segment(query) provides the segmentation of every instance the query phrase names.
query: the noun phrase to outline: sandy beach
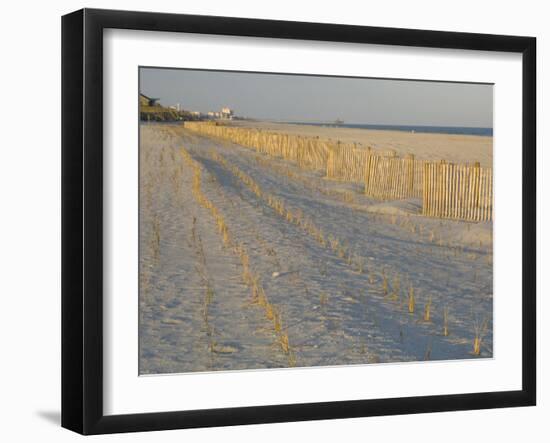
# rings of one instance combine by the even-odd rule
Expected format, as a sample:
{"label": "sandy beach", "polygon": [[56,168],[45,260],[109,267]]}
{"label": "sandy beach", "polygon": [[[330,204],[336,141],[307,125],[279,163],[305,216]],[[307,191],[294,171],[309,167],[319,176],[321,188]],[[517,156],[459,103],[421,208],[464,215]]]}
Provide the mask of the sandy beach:
{"label": "sandy beach", "polygon": [[[493,304],[492,225],[419,216],[419,199],[382,202],[367,197],[359,184],[324,179],[323,171],[304,170],[289,162],[256,152],[235,143],[196,134],[183,126],[146,124],[141,126],[140,165],[140,374],[422,361],[492,357],[492,310]],[[442,140],[445,136],[417,134],[383,134],[379,131],[348,131],[392,143],[412,138]],[[311,134],[348,134],[347,130],[287,126],[278,130],[307,130]],[[472,353],[475,336],[483,337],[478,353]],[[433,153],[438,145],[432,140]]]}
{"label": "sandy beach", "polygon": [[493,159],[493,137],[485,136],[447,134],[415,133],[400,131],[360,129],[291,124],[257,121],[232,121],[230,125],[303,136],[337,140],[347,143],[357,143],[363,146],[370,146],[375,149],[384,150],[395,150],[398,155],[414,154],[418,159],[431,160],[444,160],[455,163],[471,163],[476,161],[485,167],[492,167]]}

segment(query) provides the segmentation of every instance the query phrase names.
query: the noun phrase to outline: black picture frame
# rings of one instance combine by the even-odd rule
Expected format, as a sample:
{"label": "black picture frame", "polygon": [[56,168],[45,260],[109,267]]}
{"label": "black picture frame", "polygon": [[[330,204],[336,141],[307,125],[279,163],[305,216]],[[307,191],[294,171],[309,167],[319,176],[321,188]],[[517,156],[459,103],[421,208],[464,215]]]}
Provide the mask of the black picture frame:
{"label": "black picture frame", "polygon": [[[356,26],[207,16],[83,9],[64,16],[62,20],[62,426],[82,434],[95,434],[342,418],[525,406],[536,405],[536,38],[524,37]],[[522,118],[523,197],[522,318],[522,390],[511,391],[315,403],[119,415],[103,415],[103,302],[102,295],[103,273],[103,147],[103,31],[108,28],[307,40],[509,52],[522,54],[523,79]]]}

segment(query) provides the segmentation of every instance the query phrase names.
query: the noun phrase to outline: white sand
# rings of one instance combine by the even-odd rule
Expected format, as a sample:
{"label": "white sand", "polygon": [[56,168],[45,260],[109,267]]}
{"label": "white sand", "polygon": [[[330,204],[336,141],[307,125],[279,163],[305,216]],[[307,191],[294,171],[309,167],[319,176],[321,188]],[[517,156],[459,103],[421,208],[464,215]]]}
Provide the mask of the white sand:
{"label": "white sand", "polygon": [[[141,373],[158,373],[282,367],[288,364],[260,307],[251,303],[250,289],[242,282],[242,266],[232,249],[224,247],[211,213],[196,203],[192,193],[193,172],[178,153],[182,145],[202,167],[202,192],[212,201],[225,218],[234,242],[246,245],[254,271],[258,275],[270,301],[279,310],[299,367],[386,362],[474,358],[471,353],[475,323],[485,319],[490,323],[482,345],[482,357],[492,357],[492,267],[491,226],[415,216],[415,201],[380,205],[357,191],[352,203],[318,191],[318,185],[334,190],[343,184],[322,179],[322,174],[300,170],[290,163],[258,155],[249,149],[203,137],[180,128],[172,136],[167,125],[146,125],[141,127],[141,151],[140,360]],[[284,219],[211,156],[214,151],[254,179],[263,190],[283,201],[295,214],[297,210],[323,230],[324,236],[334,235],[365,265],[362,272],[312,237],[303,228]],[[199,273],[206,273],[214,294],[208,310],[210,333],[204,320],[205,285]],[[408,313],[406,297],[412,285],[418,306],[413,314]],[[280,173],[278,166],[289,168],[315,187]],[[154,218],[159,220],[160,252],[155,258]],[[443,307],[449,308],[449,336],[443,336]],[[423,309],[431,300],[432,320],[423,322]],[[384,297],[382,285],[385,274],[390,293]],[[200,259],[199,251],[204,249],[204,260]]]}

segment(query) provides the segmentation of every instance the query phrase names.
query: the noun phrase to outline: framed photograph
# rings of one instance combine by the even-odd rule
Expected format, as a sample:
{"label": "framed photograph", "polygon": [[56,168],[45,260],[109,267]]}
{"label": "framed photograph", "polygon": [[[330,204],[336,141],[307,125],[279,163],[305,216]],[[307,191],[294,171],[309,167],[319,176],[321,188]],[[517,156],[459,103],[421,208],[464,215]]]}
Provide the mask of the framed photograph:
{"label": "framed photograph", "polygon": [[523,406],[536,404],[536,253],[535,38],[219,17],[83,9],[62,17],[62,426],[83,434],[93,434]]}

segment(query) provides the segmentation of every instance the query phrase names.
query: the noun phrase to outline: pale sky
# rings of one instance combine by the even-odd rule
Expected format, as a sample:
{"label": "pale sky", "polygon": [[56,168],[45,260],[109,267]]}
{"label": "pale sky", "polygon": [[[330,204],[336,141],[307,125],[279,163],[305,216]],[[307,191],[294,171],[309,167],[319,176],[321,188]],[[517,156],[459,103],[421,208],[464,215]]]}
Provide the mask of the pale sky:
{"label": "pale sky", "polygon": [[475,84],[332,77],[194,70],[147,68],[140,68],[140,92],[151,97],[160,98],[160,102],[167,106],[179,103],[183,109],[193,111],[217,111],[225,105],[235,110],[236,115],[267,120],[314,122],[331,122],[338,118],[348,123],[401,125],[493,127],[493,85]]}

